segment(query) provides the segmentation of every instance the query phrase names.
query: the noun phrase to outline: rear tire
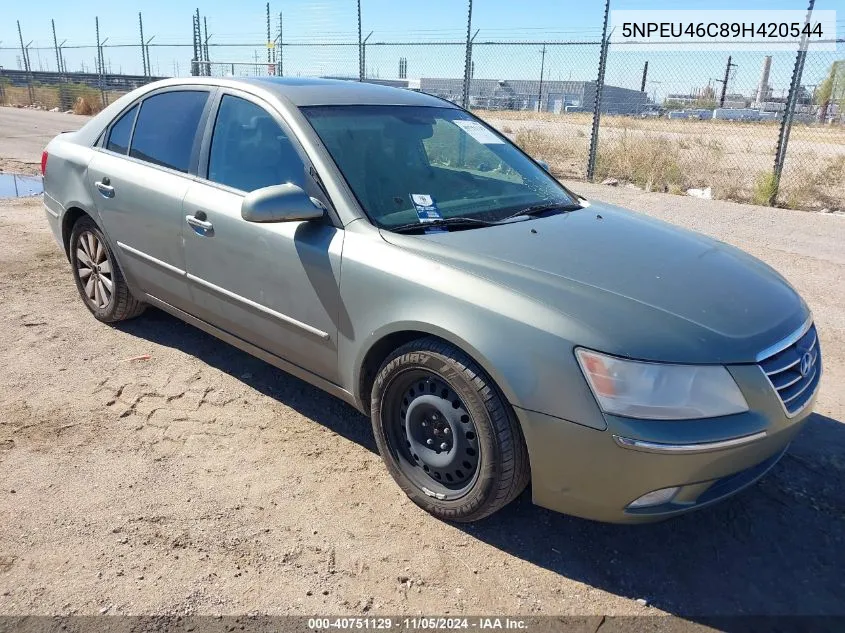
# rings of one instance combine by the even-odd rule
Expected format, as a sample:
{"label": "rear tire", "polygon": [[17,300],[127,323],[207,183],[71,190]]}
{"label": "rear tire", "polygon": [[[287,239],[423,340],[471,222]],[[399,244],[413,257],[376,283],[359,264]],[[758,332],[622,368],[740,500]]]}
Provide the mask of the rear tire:
{"label": "rear tire", "polygon": [[147,306],[132,295],[114,256],[103,234],[93,220],[88,216],[82,216],[73,226],[69,242],[70,261],[76,285],[84,304],[99,321],[110,323],[131,319],[141,314]]}
{"label": "rear tire", "polygon": [[475,521],[496,512],[520,494],[528,484],[530,473],[527,449],[515,415],[496,387],[475,362],[455,346],[433,337],[413,341],[399,348],[385,360],[375,379],[371,397],[372,424],[379,451],[391,475],[414,503],[438,518],[461,522]]}

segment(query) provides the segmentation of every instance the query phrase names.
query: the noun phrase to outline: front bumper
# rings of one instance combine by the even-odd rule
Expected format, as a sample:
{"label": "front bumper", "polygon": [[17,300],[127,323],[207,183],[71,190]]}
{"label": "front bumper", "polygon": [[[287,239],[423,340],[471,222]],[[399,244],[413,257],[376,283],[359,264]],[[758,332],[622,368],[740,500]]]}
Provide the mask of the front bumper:
{"label": "front bumper", "polygon": [[[811,412],[816,398],[815,393],[800,413],[791,418],[787,417],[776,394],[760,368],[754,364],[728,367],[749,403],[749,412],[712,419],[676,421],[639,420],[606,415],[607,429],[603,431],[525,409],[516,409],[528,447],[531,463],[533,500],[536,504],[557,511],[603,522],[630,523],[660,520],[715,503],[749,486],[765,474],[780,458]],[[650,492],[677,486],[678,492],[665,504],[637,508],[628,508],[633,501]]]}

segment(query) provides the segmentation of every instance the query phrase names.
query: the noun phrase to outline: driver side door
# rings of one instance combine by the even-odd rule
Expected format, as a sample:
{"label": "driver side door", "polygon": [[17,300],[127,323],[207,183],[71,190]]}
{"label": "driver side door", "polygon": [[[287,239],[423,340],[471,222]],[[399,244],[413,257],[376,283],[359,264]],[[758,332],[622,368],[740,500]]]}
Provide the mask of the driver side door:
{"label": "driver side door", "polygon": [[209,122],[198,169],[199,179],[190,186],[184,198],[182,232],[188,282],[195,316],[331,382],[337,380],[337,316],[340,303],[339,287],[341,255],[345,231],[334,226],[328,215],[319,220],[270,223],[249,223],[240,216],[244,195],[259,188],[291,182],[317,196],[309,171],[311,163],[275,109],[252,95],[233,90],[222,90]]}

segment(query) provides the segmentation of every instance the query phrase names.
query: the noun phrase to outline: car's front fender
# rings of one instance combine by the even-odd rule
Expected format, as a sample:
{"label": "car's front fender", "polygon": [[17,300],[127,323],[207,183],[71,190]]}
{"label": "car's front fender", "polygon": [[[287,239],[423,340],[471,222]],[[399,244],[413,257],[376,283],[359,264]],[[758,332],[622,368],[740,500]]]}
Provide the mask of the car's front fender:
{"label": "car's front fender", "polygon": [[472,357],[491,378],[512,405],[570,420],[598,429],[604,429],[606,424],[572,354],[573,340],[580,340],[584,327],[567,319],[556,311],[504,287],[389,244],[375,234],[349,231],[345,239],[342,269],[341,293],[346,314],[345,327],[339,327],[338,355],[342,386],[365,402],[369,395],[360,393],[361,373],[371,350],[386,338],[405,332],[430,334],[450,342]]}

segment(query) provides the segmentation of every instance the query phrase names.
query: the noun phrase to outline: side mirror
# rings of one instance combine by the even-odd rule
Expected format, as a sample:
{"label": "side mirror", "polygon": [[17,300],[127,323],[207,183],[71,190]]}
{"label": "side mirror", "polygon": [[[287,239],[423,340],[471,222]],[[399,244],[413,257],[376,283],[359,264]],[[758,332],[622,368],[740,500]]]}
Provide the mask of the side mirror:
{"label": "side mirror", "polygon": [[536,162],[546,171],[550,173],[550,167],[548,163],[542,160],[537,160]]}
{"label": "side mirror", "polygon": [[303,189],[295,185],[290,183],[281,185],[274,185],[256,190],[246,195],[242,202],[241,215],[244,220],[259,223],[303,221],[321,218],[324,213],[323,205],[317,200],[308,196]]}

